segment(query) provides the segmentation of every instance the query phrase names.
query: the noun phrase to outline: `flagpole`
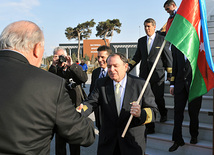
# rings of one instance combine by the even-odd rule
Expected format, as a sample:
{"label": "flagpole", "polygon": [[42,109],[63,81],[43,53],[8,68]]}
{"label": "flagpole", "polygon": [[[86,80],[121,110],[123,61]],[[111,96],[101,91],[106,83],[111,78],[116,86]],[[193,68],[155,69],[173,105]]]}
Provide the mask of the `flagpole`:
{"label": "flagpole", "polygon": [[[157,64],[162,52],[164,47],[166,43],[166,40],[163,41],[165,42],[163,42],[158,54],[151,69],[149,74],[143,87],[143,89],[142,89],[137,101],[136,102],[138,105],[140,101],[145,91],[145,90],[147,87],[149,83],[151,77]],[[124,138],[125,135],[131,122],[133,118],[133,115],[130,115],[130,117],[123,132],[121,137]]]}

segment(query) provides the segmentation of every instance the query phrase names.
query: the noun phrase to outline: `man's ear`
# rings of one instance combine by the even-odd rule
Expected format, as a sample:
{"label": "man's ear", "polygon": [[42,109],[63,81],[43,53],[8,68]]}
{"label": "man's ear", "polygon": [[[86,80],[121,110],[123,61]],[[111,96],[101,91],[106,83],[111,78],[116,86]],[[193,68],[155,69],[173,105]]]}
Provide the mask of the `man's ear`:
{"label": "man's ear", "polygon": [[36,44],[34,48],[33,53],[34,57],[39,58],[40,56],[43,52],[42,48],[43,50],[41,43],[42,42],[40,42]]}

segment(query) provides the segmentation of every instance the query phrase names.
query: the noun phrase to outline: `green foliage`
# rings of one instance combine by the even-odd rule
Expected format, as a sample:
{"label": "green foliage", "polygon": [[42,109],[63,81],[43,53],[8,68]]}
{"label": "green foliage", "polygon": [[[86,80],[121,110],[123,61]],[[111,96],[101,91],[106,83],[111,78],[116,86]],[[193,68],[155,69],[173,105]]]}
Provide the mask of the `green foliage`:
{"label": "green foliage", "polygon": [[85,55],[84,61],[85,59],[85,61],[89,61],[90,59],[88,55],[86,53]]}
{"label": "green foliage", "polygon": [[76,54],[74,53],[72,53],[71,57],[74,63],[75,61],[76,63],[77,59]]}
{"label": "green foliage", "polygon": [[75,27],[74,28],[70,27],[66,28],[65,33],[67,39],[69,40],[73,39],[77,39],[78,41],[78,39],[82,40],[83,38],[88,39],[90,36],[92,32],[93,31],[89,28],[95,27],[93,26],[97,23],[94,22],[94,19],[90,20],[92,21],[87,21],[84,23],[79,24]]}
{"label": "green foliage", "polygon": [[74,28],[70,27],[66,28],[65,33],[66,36],[68,40],[74,39],[78,40],[78,53],[77,58],[79,61],[80,45],[80,40],[84,39],[82,38],[88,39],[90,36],[92,32],[93,31],[89,28],[95,27],[93,26],[97,23],[94,22],[94,19],[90,20],[92,21],[87,21],[84,23],[79,24],[75,27]]}
{"label": "green foliage", "polygon": [[112,20],[108,19],[108,20],[101,22],[99,22],[99,23],[96,27],[97,32],[96,37],[98,37],[103,38],[107,46],[106,39],[106,37],[111,37],[113,36],[113,32],[115,31],[119,34],[121,32],[120,28],[122,24],[123,23],[120,23],[119,19],[114,19]]}

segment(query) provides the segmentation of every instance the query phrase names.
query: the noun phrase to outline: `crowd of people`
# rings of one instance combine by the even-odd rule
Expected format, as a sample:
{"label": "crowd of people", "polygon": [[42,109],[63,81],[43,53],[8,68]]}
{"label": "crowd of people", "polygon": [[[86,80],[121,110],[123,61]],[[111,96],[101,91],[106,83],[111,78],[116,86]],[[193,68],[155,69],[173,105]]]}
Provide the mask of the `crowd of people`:
{"label": "crowd of people", "polygon": [[[93,111],[95,115],[95,122],[99,132],[97,155],[144,155],[146,148],[146,134],[155,134],[155,123],[157,114],[160,113],[160,122],[167,122],[167,108],[165,107],[164,92],[165,80],[170,80],[170,92],[174,97],[174,126],[172,136],[173,145],[167,150],[171,152],[176,150],[181,146],[185,145],[182,135],[182,126],[184,109],[188,99],[189,89],[192,78],[192,71],[188,59],[173,45],[168,42],[165,46],[149,82],[141,99],[137,102],[139,96],[157,56],[160,48],[175,16],[177,11],[177,7],[175,1],[171,0],[167,0],[163,6],[166,11],[170,16],[167,22],[165,33],[159,33],[156,29],[156,21],[150,17],[143,22],[146,35],[138,39],[137,49],[130,63],[127,58],[121,53],[114,53],[109,46],[103,45],[97,49],[98,53],[97,58],[100,67],[93,70],[89,93],[87,95],[84,90],[86,81],[88,80],[87,73],[88,67],[84,61],[73,63],[72,59],[62,47],[56,47],[53,52],[53,61],[48,72],[39,68],[44,51],[44,36],[42,30],[34,23],[30,21],[19,21],[9,24],[2,32],[0,36],[0,70],[1,78],[0,82],[1,88],[0,92],[1,96],[0,111],[0,154],[50,154],[50,143],[55,135],[55,145],[56,155],[66,155],[66,143],[69,143],[70,154],[81,155],[80,146],[88,146],[92,145],[95,139],[94,124],[88,117]],[[201,96],[188,103],[188,108],[190,119],[190,126],[191,144],[196,144],[198,135],[199,122],[198,118],[202,100]],[[139,77],[128,74],[140,61],[140,72]],[[124,137],[121,137],[131,114],[133,118]],[[165,72],[167,72],[167,78],[165,79]]]}

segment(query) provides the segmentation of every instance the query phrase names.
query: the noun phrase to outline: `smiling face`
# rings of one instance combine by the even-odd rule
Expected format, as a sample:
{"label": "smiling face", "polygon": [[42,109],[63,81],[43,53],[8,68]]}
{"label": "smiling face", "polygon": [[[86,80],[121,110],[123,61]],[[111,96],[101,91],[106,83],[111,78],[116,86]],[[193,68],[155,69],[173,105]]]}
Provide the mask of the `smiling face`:
{"label": "smiling face", "polygon": [[119,82],[125,77],[127,69],[128,69],[128,63],[124,63],[121,59],[120,56],[116,55],[109,57],[107,61],[108,73],[109,77],[116,82]]}
{"label": "smiling face", "polygon": [[144,25],[145,31],[147,35],[151,37],[155,32],[156,26],[151,23],[147,23],[147,21]]}
{"label": "smiling face", "polygon": [[109,56],[107,51],[99,51],[98,54],[98,62],[101,68],[106,68],[107,66],[107,62],[106,61],[108,56]]}

